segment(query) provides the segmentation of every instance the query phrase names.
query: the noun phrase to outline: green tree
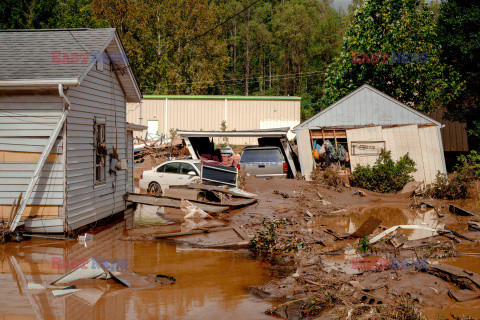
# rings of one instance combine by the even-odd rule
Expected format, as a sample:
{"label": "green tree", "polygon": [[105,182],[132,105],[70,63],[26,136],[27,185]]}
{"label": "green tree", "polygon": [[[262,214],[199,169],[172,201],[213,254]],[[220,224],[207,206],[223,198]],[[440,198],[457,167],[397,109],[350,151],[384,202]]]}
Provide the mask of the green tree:
{"label": "green tree", "polygon": [[0,29],[21,29],[27,27],[28,15],[28,11],[29,1],[25,0],[2,0],[0,3]]}
{"label": "green tree", "polygon": [[[366,0],[356,11],[352,21],[346,33],[340,54],[329,67],[327,73],[323,103],[327,106],[365,83],[369,84],[388,94],[402,102],[419,110],[428,112],[440,108],[458,97],[463,87],[459,74],[439,61],[440,49],[437,38],[435,21],[433,14],[426,5],[418,0]],[[392,63],[391,59],[395,52],[410,53],[428,53],[428,63]],[[377,62],[374,53],[389,53],[387,63],[381,63],[385,56],[381,57],[377,63],[354,63],[360,56],[360,61],[364,58]],[[419,59],[419,55],[415,55],[413,59]]]}
{"label": "green tree", "polygon": [[480,149],[480,3],[472,1],[460,0],[449,0],[441,3],[438,25],[438,34],[442,35],[439,39],[442,46],[442,61],[448,64],[462,75],[462,79],[466,82],[465,90],[459,97],[448,106],[449,111],[448,116],[451,120],[455,120],[467,123],[467,130],[469,137],[470,147],[476,149]]}

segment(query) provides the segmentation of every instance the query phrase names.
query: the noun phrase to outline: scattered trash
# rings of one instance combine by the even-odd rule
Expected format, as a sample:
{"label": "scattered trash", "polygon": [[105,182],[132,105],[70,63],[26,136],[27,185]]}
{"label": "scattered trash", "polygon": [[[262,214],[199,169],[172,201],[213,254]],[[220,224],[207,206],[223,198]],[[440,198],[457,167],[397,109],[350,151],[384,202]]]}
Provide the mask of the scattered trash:
{"label": "scattered trash", "polygon": [[97,262],[94,258],[90,258],[90,259],[86,261],[81,264],[76,268],[70,271],[63,276],[51,283],[52,285],[69,283],[76,280],[83,279],[107,279],[108,277],[106,272]]}
{"label": "scattered trash", "polygon": [[83,236],[81,235],[78,236],[78,242],[86,247],[87,247],[87,245],[93,241],[94,236],[92,234],[86,233]]}
{"label": "scattered trash", "polygon": [[71,286],[63,289],[56,290],[52,290],[52,293],[55,297],[64,295],[74,293],[82,290],[80,289],[76,289],[76,287],[75,286]]}
{"label": "scattered trash", "polygon": [[378,241],[387,235],[395,231],[399,228],[406,229],[420,229],[429,231],[437,233],[437,230],[430,228],[422,226],[416,225],[398,225],[392,227],[388,229],[371,239],[370,239],[369,243],[372,244]]}
{"label": "scattered trash", "polygon": [[382,221],[372,216],[370,216],[356,231],[349,235],[351,236],[349,237],[358,238],[362,237],[366,235],[368,236],[369,235],[378,228]]}
{"label": "scattered trash", "polygon": [[287,193],[281,192],[277,190],[274,190],[273,193],[279,195],[280,195],[284,198],[288,198],[290,197]]}
{"label": "scattered trash", "polygon": [[464,209],[462,209],[454,205],[450,205],[449,207],[449,211],[454,214],[456,215],[463,216],[477,216],[474,214],[469,212]]}
{"label": "scattered trash", "polygon": [[468,227],[469,230],[476,231],[480,231],[480,223],[476,222],[469,222]]}
{"label": "scattered trash", "polygon": [[444,229],[451,232],[454,235],[459,238],[472,242],[473,242],[475,241],[471,239],[451,229],[445,226]]}
{"label": "scattered trash", "polygon": [[401,232],[399,233],[389,240],[392,245],[396,248],[400,247],[401,246],[408,240],[406,236],[405,236],[403,232]]}
{"label": "scattered trash", "polygon": [[313,214],[308,210],[306,210],[306,215],[310,217],[311,219],[313,216]]}
{"label": "scattered trash", "polygon": [[187,219],[214,219],[210,215],[195,205],[190,202],[190,201],[183,199],[181,202],[180,208],[185,214],[184,218]]}
{"label": "scattered trash", "polygon": [[46,286],[42,285],[43,284],[32,283],[28,283],[27,285],[27,289],[32,290],[42,290],[46,289]]}
{"label": "scattered trash", "polygon": [[160,283],[164,285],[168,285],[177,283],[175,278],[171,276],[164,275],[158,274],[160,275],[156,275],[156,277],[155,281]]}
{"label": "scattered trash", "polygon": [[440,264],[433,266],[429,265],[426,271],[428,273],[438,277],[448,282],[452,282],[462,288],[466,288],[470,290],[477,291],[480,287],[480,274],[475,273],[461,268],[445,264]]}
{"label": "scattered trash", "polygon": [[353,192],[354,195],[361,195],[359,196],[364,197],[366,196],[365,192],[362,192],[364,191],[354,189]]}

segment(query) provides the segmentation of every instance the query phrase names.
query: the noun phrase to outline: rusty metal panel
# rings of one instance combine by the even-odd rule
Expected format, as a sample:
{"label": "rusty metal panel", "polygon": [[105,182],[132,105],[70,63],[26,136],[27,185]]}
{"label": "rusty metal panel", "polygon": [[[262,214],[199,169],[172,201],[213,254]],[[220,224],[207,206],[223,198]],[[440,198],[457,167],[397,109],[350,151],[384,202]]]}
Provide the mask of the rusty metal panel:
{"label": "rusty metal panel", "polygon": [[468,141],[467,137],[466,128],[466,124],[464,123],[454,121],[444,120],[443,117],[446,111],[446,108],[444,108],[433,112],[429,114],[431,118],[445,125],[445,127],[441,129],[442,138],[444,151],[469,151]]}

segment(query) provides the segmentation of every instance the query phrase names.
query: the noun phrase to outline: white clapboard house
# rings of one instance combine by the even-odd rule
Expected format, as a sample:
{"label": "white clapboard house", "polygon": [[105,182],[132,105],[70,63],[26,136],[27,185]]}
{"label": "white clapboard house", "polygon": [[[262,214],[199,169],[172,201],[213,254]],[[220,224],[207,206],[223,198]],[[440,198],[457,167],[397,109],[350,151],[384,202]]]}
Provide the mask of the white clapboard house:
{"label": "white clapboard house", "polygon": [[115,29],[71,29],[67,30],[0,30],[0,214],[5,221],[10,219],[12,204],[22,193],[22,198],[15,218],[10,221],[10,231],[22,225],[28,231],[44,233],[70,231],[127,209],[123,198],[126,192],[133,191],[133,130],[145,129],[126,123],[126,102],[141,102],[141,94],[118,35]]}

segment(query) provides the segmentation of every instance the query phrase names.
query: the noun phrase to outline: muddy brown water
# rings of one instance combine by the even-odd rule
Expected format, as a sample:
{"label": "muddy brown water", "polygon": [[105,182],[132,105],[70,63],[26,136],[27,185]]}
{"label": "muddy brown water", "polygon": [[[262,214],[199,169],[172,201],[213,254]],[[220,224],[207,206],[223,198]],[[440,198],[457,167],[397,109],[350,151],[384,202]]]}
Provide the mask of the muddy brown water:
{"label": "muddy brown water", "polygon": [[[36,239],[26,240],[20,243],[9,243],[1,247],[0,319],[236,319],[272,319],[263,312],[273,305],[253,296],[247,291],[249,286],[262,284],[271,279],[265,265],[252,259],[247,251],[207,250],[188,248],[162,242],[133,242],[121,240],[127,228],[127,221],[121,221],[94,235],[94,240],[83,245],[75,241],[63,241],[44,239]],[[173,276],[177,280],[177,284],[151,289],[130,289],[108,281],[103,284],[84,287],[79,292],[60,297],[54,297],[50,290],[37,290],[27,289],[28,283],[48,284],[57,279],[69,270],[90,257],[118,262],[141,275],[158,274]]]}

